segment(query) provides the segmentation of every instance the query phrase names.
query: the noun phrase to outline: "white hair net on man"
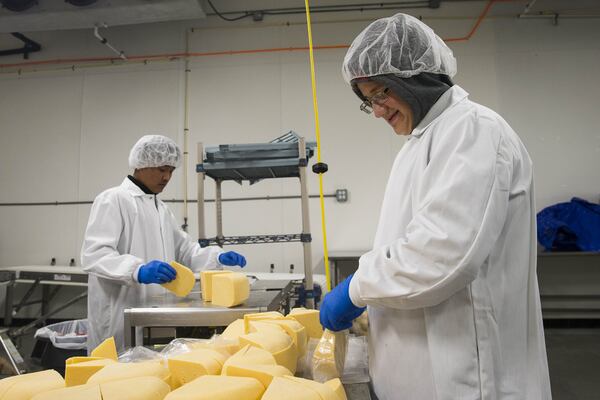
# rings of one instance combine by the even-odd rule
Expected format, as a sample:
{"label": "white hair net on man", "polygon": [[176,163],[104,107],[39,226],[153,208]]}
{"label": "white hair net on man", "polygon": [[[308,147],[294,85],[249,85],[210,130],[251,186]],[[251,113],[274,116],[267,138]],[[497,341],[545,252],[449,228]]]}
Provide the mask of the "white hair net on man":
{"label": "white hair net on man", "polygon": [[167,166],[171,166],[176,168],[180,165],[181,159],[181,150],[173,140],[167,137],[160,135],[146,135],[141,138],[138,141],[132,148],[129,155],[129,167],[133,169]]}
{"label": "white hair net on man", "polygon": [[456,61],[451,51],[440,37],[435,34],[432,29],[419,20],[409,15],[399,13],[391,17],[379,19],[373,22],[356,37],[345,56],[342,69],[344,79],[349,83],[354,79],[386,74],[394,74],[402,78],[408,78],[424,72],[445,75],[452,77],[457,73]]}

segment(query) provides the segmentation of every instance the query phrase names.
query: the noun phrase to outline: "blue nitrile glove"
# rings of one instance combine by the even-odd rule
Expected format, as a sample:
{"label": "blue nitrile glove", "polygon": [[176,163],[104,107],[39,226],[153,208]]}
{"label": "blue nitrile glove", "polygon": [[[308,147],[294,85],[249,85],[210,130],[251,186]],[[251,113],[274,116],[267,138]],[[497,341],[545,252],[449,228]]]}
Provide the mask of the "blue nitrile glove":
{"label": "blue nitrile glove", "polygon": [[145,284],[149,284],[153,283],[160,284],[169,282],[175,279],[176,275],[175,269],[168,264],[164,262],[158,260],[154,260],[140,267],[138,273],[138,282]]}
{"label": "blue nitrile glove", "polygon": [[331,290],[332,291],[325,295],[320,308],[320,323],[326,328],[332,331],[340,331],[345,329],[349,329],[352,325],[352,321],[361,315],[367,307],[358,307],[353,304],[349,295],[349,286],[353,275],[351,275]]}
{"label": "blue nitrile glove", "polygon": [[233,251],[229,251],[219,255],[218,260],[221,264],[228,266],[237,266],[244,267],[246,264],[246,260],[244,256]]}

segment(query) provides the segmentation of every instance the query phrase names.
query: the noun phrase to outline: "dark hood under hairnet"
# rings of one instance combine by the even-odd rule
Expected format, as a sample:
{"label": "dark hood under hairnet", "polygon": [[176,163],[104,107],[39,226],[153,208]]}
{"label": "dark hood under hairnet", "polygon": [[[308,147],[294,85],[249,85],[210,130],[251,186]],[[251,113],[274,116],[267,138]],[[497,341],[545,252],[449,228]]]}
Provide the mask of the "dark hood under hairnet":
{"label": "dark hood under hairnet", "polygon": [[453,84],[450,78],[446,75],[427,73],[422,73],[406,78],[402,78],[394,74],[377,75],[366,78],[355,79],[351,83],[352,88],[359,98],[364,101],[365,97],[358,88],[357,83],[363,81],[371,81],[379,83],[385,87],[389,88],[395,95],[409,104],[413,113],[413,129],[420,123],[435,103]]}

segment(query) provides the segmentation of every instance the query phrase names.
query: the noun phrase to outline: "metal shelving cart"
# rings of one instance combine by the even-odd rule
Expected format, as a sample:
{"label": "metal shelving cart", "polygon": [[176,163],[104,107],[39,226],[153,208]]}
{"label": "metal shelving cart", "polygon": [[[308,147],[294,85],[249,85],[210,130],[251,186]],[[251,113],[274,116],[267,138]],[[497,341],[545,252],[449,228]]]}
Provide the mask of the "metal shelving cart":
{"label": "metal shelving cart", "polygon": [[[228,144],[208,147],[204,148],[203,143],[198,143],[198,163],[196,167],[198,182],[198,224],[199,244],[204,247],[213,244],[221,246],[231,244],[250,244],[288,242],[301,242],[303,246],[305,281],[304,286],[306,294],[306,306],[314,309],[311,241],[306,170],[308,159],[314,154],[315,142],[306,143],[304,139],[292,131],[268,143],[240,144]],[[238,236],[224,236],[222,225],[222,200],[221,189],[223,181],[234,181],[240,184],[247,180],[251,185],[263,179],[284,178],[293,178],[299,178],[301,194],[302,224],[302,233]],[[206,176],[212,178],[216,185],[215,195],[216,215],[216,237],[208,238],[205,231],[204,182]]]}

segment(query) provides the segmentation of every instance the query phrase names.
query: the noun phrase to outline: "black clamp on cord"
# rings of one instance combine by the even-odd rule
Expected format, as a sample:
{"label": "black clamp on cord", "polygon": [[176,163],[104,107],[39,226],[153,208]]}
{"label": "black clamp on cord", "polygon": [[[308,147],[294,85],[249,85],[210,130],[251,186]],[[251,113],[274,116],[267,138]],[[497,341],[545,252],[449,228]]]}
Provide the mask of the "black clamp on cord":
{"label": "black clamp on cord", "polygon": [[325,163],[319,162],[312,165],[312,171],[317,174],[322,174],[328,171],[328,165]]}

